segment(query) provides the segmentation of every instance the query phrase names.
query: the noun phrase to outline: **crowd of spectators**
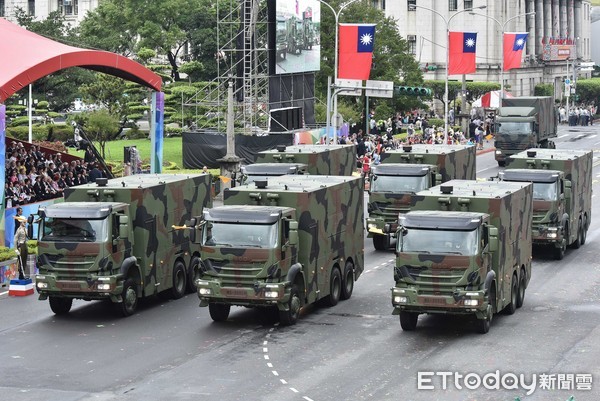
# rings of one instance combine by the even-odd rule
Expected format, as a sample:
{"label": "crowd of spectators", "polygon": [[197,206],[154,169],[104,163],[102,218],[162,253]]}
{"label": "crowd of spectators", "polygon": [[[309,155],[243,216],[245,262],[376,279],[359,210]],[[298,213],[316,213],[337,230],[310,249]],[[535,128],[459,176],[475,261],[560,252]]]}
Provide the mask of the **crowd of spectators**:
{"label": "crowd of spectators", "polygon": [[5,197],[5,208],[13,207],[55,198],[62,197],[63,192],[66,188],[91,182],[95,182],[95,179],[103,176],[102,172],[98,167],[96,161],[91,152],[87,152],[84,160],[76,160],[69,162],[63,161],[60,153],[45,153],[39,146],[31,145],[26,149],[22,142],[6,140]]}
{"label": "crowd of spectators", "polygon": [[565,107],[561,105],[559,109],[559,118],[561,124],[568,123],[569,126],[578,126],[576,125],[584,126],[593,125],[593,118],[597,111],[596,106],[592,105],[586,106],[570,107],[568,112]]}

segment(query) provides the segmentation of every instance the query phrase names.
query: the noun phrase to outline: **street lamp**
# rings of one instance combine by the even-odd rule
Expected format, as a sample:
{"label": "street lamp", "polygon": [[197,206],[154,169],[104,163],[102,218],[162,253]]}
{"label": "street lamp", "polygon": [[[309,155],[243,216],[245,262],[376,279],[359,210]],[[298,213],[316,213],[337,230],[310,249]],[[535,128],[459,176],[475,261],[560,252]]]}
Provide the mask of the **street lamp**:
{"label": "street lamp", "polygon": [[[512,20],[524,16],[530,15],[534,15],[537,13],[534,11],[525,13],[514,16],[506,20],[502,23],[495,18],[484,14],[472,12],[469,14],[476,15],[491,19],[497,23],[501,28],[502,35],[504,35],[505,25]],[[500,81],[501,79],[501,84],[500,99],[504,98],[503,97],[504,89],[504,57],[501,53],[501,76]],[[502,46],[504,46],[504,42],[502,40]],[[502,36],[503,40],[505,38]]]}
{"label": "street lamp", "polygon": [[[336,83],[338,78],[338,40],[339,33],[338,28],[339,22],[339,17],[341,13],[345,8],[358,0],[350,0],[342,3],[338,11],[337,11],[329,4],[323,0],[317,0],[321,3],[325,5],[333,12],[335,20],[335,43],[334,66],[334,87]],[[334,120],[337,115],[337,94],[338,93],[334,92],[333,97],[333,101],[334,105],[333,108],[333,112]],[[334,121],[333,126],[334,130],[333,135],[334,144],[337,144],[336,122]],[[329,129],[331,125],[331,118],[328,112],[327,117],[327,129]],[[328,95],[327,101],[329,104],[330,100]],[[327,109],[330,110],[330,107]]]}
{"label": "street lamp", "polygon": [[444,21],[446,28],[446,57],[445,80],[445,97],[444,101],[445,105],[444,120],[444,143],[447,144],[448,126],[448,120],[449,98],[448,90],[449,46],[449,25],[452,19],[456,16],[462,13],[467,12],[471,12],[475,9],[484,9],[488,7],[485,5],[473,8],[470,8],[458,11],[449,18],[448,19],[443,15],[439,12],[433,9],[427,7],[414,4],[411,4],[409,10],[413,10],[416,8],[420,8],[428,10],[438,15]]}

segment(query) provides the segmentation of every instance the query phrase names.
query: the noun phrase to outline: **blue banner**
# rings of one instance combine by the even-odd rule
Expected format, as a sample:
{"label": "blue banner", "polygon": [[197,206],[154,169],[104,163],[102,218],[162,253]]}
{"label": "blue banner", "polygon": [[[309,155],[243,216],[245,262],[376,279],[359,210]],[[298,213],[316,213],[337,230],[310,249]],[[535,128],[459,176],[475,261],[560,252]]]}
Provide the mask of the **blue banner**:
{"label": "blue banner", "polygon": [[153,92],[152,97],[152,111],[151,140],[151,173],[162,173],[163,155],[164,125],[164,92]]}
{"label": "blue banner", "polygon": [[6,107],[4,104],[0,104],[0,182],[2,189],[0,197],[0,244],[4,243],[5,235],[5,223],[4,219],[5,207],[5,165],[6,145],[5,141],[6,113]]}

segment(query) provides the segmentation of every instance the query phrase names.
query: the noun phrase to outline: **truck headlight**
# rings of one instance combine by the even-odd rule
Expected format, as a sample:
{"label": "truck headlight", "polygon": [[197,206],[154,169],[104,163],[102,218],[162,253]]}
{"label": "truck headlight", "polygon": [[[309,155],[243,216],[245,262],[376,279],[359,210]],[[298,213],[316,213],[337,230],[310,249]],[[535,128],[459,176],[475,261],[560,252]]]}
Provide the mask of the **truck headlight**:
{"label": "truck headlight", "polygon": [[212,292],[210,288],[199,288],[198,291],[200,295],[211,295]]}
{"label": "truck headlight", "polygon": [[107,291],[110,290],[110,284],[108,283],[101,283],[96,285],[98,290],[103,290]]}
{"label": "truck headlight", "polygon": [[46,289],[48,288],[48,284],[44,282],[37,282],[36,285],[38,289]]}
{"label": "truck headlight", "polygon": [[553,228],[549,228],[547,232],[547,237],[550,238],[554,239],[557,238],[558,231],[556,227],[551,227]]}
{"label": "truck headlight", "polygon": [[478,306],[479,302],[477,299],[465,299],[464,301],[464,305],[467,306]]}
{"label": "truck headlight", "polygon": [[501,155],[502,153],[502,151],[498,150],[497,149],[495,153],[498,155]]}
{"label": "truck headlight", "polygon": [[377,228],[377,224],[373,223],[368,223],[367,226],[368,229],[375,229]]}
{"label": "truck headlight", "polygon": [[279,296],[279,292],[277,291],[265,291],[264,295],[266,299],[267,298],[278,298]]}
{"label": "truck headlight", "polygon": [[394,296],[394,303],[398,304],[401,303],[406,303],[408,302],[408,298],[405,296]]}

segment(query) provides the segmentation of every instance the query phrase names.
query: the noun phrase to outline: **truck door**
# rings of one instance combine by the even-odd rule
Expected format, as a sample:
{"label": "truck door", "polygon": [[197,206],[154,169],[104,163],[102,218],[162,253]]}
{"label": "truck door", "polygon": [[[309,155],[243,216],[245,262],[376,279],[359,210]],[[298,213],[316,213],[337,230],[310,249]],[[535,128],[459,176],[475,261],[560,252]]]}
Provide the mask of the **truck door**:
{"label": "truck door", "polygon": [[126,256],[126,248],[130,248],[130,244],[129,246],[125,245],[130,243],[128,238],[121,238],[119,235],[119,217],[125,215],[122,211],[112,215],[111,222],[111,241],[112,251],[111,249],[113,266],[116,267],[120,267],[122,263]]}

